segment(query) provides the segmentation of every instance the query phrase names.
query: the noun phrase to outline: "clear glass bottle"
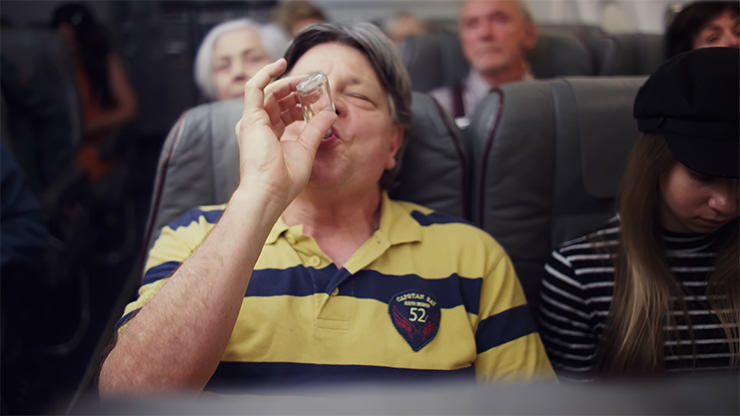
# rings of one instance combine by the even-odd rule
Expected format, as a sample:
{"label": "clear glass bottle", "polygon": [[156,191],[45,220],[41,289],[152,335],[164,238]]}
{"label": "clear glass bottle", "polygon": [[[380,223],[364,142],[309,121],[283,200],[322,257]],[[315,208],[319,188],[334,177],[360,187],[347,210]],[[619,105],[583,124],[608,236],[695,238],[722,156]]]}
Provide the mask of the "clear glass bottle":
{"label": "clear glass bottle", "polygon": [[303,113],[305,122],[309,121],[314,115],[324,110],[330,110],[336,113],[336,109],[332,98],[331,91],[328,79],[323,72],[317,72],[310,75],[298,84],[296,88],[299,100]]}

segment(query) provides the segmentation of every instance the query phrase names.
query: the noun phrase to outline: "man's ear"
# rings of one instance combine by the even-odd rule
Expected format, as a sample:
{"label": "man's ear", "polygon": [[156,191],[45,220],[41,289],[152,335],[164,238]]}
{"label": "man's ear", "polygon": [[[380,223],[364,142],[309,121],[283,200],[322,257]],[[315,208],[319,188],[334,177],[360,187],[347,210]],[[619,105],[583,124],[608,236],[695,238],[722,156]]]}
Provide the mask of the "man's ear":
{"label": "man's ear", "polygon": [[536,25],[532,24],[528,24],[525,30],[525,37],[523,43],[525,50],[531,50],[535,46],[537,39],[537,29]]}
{"label": "man's ear", "polygon": [[403,126],[399,125],[395,125],[392,129],[392,136],[390,142],[389,140],[390,151],[388,160],[386,162],[385,169],[390,170],[394,168],[396,164],[396,155],[399,151],[403,142],[404,138],[405,130]]}

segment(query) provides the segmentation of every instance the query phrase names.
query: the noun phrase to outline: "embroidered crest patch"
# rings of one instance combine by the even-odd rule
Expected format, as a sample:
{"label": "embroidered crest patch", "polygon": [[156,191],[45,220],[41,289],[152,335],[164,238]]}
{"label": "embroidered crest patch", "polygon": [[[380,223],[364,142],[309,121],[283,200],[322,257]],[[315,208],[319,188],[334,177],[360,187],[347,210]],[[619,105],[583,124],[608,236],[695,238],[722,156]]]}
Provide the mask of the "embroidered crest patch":
{"label": "embroidered crest patch", "polygon": [[414,290],[401,292],[393,296],[389,301],[389,312],[392,322],[400,334],[408,343],[414,351],[418,351],[434,338],[437,333],[439,326],[441,313],[440,308],[436,300],[426,293]]}

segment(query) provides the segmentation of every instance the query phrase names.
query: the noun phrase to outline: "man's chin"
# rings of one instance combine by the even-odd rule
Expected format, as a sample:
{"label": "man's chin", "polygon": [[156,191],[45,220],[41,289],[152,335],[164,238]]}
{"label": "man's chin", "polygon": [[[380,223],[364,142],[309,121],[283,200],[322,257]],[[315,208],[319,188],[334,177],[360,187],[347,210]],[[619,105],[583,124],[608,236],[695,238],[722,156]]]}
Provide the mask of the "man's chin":
{"label": "man's chin", "polygon": [[480,74],[484,76],[491,76],[499,74],[503,72],[506,72],[509,66],[504,63],[500,62],[496,62],[494,63],[488,63],[485,65],[480,65],[475,67],[476,71]]}
{"label": "man's chin", "polygon": [[509,59],[502,55],[497,53],[497,54],[490,53],[485,56],[480,57],[475,61],[473,67],[478,73],[485,74],[496,74],[505,71],[509,66]]}

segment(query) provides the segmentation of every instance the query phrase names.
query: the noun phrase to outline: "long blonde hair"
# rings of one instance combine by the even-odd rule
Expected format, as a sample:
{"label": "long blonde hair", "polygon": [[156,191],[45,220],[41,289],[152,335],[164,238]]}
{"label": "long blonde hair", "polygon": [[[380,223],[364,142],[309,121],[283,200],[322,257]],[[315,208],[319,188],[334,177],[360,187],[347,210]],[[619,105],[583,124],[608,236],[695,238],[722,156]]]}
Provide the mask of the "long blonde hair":
{"label": "long blonde hair", "polygon": [[[662,135],[646,133],[639,139],[629,157],[622,180],[618,201],[621,229],[620,243],[614,248],[614,292],[603,336],[596,352],[602,370],[608,373],[623,374],[658,371],[663,368],[664,348],[664,325],[673,323],[673,302],[677,302],[684,312],[694,347],[695,341],[682,291],[671,270],[664,251],[659,213],[661,201],[659,189],[660,177],[672,167],[675,160]],[[715,269],[709,280],[707,292],[710,305],[721,322],[730,346],[731,365],[738,364],[738,323],[740,319],[740,302],[735,294],[740,293],[740,278],[738,268],[738,219],[722,228]]]}

